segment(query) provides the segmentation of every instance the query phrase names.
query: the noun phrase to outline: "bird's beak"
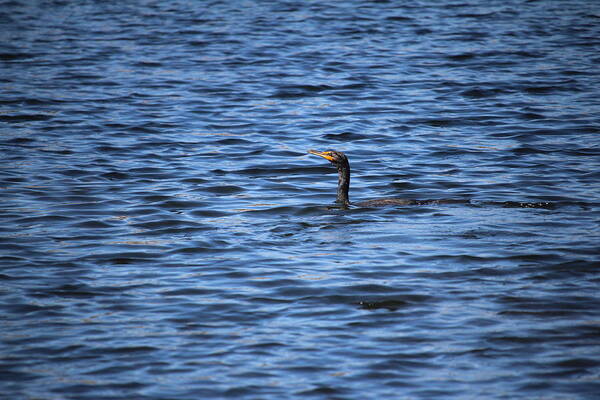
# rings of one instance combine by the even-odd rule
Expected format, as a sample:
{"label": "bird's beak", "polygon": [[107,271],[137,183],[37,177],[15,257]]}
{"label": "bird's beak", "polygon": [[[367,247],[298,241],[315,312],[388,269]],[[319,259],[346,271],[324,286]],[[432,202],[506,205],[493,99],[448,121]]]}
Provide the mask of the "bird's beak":
{"label": "bird's beak", "polygon": [[333,161],[333,157],[326,152],[321,152],[314,150],[308,150],[308,153],[322,157],[329,161]]}

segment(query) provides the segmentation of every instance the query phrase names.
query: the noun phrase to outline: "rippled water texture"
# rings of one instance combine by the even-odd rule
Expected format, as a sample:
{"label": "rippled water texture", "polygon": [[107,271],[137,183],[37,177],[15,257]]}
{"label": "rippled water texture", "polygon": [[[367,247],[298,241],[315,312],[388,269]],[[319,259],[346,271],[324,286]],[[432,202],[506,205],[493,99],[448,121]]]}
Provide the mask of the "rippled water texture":
{"label": "rippled water texture", "polygon": [[[596,1],[183,1],[9,1],[0,6],[0,335],[0,393],[8,399],[434,399],[597,399],[600,392],[600,171],[600,3]],[[345,151],[352,165],[351,208],[335,207],[337,172],[326,160],[305,153],[308,149]],[[453,201],[401,206],[361,207],[360,200],[385,197]]]}

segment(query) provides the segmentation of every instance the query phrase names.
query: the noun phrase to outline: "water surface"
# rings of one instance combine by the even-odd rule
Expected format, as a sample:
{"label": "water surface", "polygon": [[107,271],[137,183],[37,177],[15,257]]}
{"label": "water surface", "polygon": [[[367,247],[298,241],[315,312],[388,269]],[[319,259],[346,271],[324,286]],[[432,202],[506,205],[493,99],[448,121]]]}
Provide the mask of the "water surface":
{"label": "water surface", "polygon": [[[79,399],[289,398],[594,399],[600,393],[599,194],[600,168],[600,6],[588,1],[337,2],[251,1],[28,2],[2,1],[0,43],[0,275],[1,391],[10,398]],[[352,167],[351,201],[382,197],[470,200],[462,203],[380,208],[335,208],[336,172],[325,160],[306,154],[308,148],[341,150],[348,154]],[[545,203],[550,207],[521,207],[518,203]]]}

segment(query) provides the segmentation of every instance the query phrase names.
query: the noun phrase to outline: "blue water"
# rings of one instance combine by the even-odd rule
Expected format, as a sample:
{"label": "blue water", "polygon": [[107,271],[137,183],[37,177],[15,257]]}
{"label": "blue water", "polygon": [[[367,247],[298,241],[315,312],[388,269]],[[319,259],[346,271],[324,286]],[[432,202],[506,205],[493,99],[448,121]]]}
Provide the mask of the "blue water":
{"label": "blue water", "polygon": [[[600,3],[593,1],[259,1],[189,1],[81,2],[11,0],[0,3],[0,391],[6,399],[464,399],[598,399],[600,387]],[[327,161],[306,153],[309,149],[345,151],[352,165],[351,201],[388,197],[412,199],[456,199],[456,203],[344,209],[334,204],[338,174]]]}

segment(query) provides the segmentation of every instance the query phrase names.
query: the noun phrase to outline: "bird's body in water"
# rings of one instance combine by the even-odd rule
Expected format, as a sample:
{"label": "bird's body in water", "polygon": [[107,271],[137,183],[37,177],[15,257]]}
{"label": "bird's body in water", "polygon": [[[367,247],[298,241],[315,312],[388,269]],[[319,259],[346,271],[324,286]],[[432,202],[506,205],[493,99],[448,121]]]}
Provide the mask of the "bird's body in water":
{"label": "bird's body in water", "polygon": [[[349,200],[350,172],[350,165],[347,156],[342,152],[332,150],[324,151],[308,150],[309,153],[324,158],[332,163],[338,169],[338,182],[336,202],[343,208],[348,208],[351,204]],[[464,199],[415,200],[411,199],[387,198],[382,198],[352,203],[358,206],[365,207],[399,206],[416,205],[460,204],[472,204],[470,200]],[[554,208],[552,203],[544,202],[520,202],[509,201],[505,202],[495,203],[504,207],[529,208]]]}

